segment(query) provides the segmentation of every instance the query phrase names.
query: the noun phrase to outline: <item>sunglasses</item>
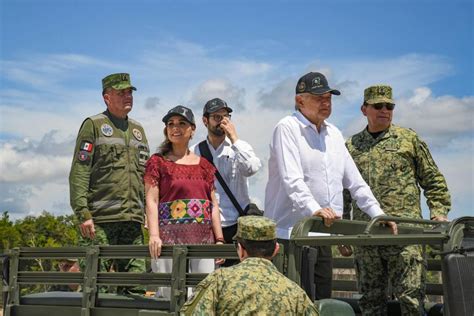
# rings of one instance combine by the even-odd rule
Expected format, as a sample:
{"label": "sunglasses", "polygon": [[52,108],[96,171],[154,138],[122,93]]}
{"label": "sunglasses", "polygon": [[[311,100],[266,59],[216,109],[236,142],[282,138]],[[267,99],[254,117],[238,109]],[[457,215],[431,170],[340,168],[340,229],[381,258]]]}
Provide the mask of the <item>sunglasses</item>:
{"label": "sunglasses", "polygon": [[387,110],[392,111],[394,109],[395,105],[396,104],[384,103],[376,103],[378,104],[374,104],[370,105],[375,109],[378,110],[381,110],[384,106]]}

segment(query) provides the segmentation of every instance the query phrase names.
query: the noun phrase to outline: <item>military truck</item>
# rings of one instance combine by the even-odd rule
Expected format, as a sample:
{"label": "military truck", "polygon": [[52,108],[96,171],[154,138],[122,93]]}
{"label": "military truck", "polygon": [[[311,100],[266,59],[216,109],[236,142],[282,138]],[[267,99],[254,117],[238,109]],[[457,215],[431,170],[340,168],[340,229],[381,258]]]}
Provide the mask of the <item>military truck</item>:
{"label": "military truck", "polygon": [[[8,251],[4,265],[3,292],[4,315],[8,316],[37,315],[99,316],[120,315],[176,315],[186,299],[188,288],[195,286],[207,275],[187,272],[187,260],[194,258],[237,258],[233,245],[179,245],[163,247],[162,257],[174,259],[172,273],[131,273],[99,271],[99,260],[111,258],[149,258],[148,248],[144,246],[102,246],[86,248],[75,247],[55,248],[16,248]],[[338,220],[328,229],[318,217],[305,218],[293,228],[289,246],[290,254],[286,271],[287,276],[299,284],[306,284],[311,275],[306,269],[308,261],[312,260],[308,255],[308,246],[325,245],[401,245],[420,244],[431,246],[430,258],[436,255],[438,259],[428,259],[429,268],[442,271],[442,284],[427,284],[427,294],[443,295],[444,304],[426,304],[427,315],[474,315],[474,217],[464,217],[446,223],[384,216],[376,218],[369,222]],[[29,260],[59,260],[66,258],[77,258],[84,261],[83,271],[71,273],[54,271],[39,272],[24,270],[25,263]],[[360,313],[356,298],[339,298],[335,300],[323,300],[318,302],[321,315],[356,315]],[[114,287],[142,285],[151,289],[161,286],[171,287],[171,300],[140,295],[121,295],[110,293]],[[333,291],[357,291],[356,282],[348,280],[334,280]],[[58,285],[80,285],[80,291],[74,292],[47,291],[48,287]],[[335,258],[334,268],[353,268],[352,258]],[[388,228],[379,224],[390,219],[399,223],[399,235],[392,235]],[[273,260],[279,270],[283,271],[284,261],[282,251]],[[43,284],[43,291],[25,294],[28,286]],[[400,315],[396,300],[389,305],[389,315]],[[314,237],[309,236],[309,232],[323,232],[331,235]],[[305,288],[308,294],[312,295],[310,288]]]}

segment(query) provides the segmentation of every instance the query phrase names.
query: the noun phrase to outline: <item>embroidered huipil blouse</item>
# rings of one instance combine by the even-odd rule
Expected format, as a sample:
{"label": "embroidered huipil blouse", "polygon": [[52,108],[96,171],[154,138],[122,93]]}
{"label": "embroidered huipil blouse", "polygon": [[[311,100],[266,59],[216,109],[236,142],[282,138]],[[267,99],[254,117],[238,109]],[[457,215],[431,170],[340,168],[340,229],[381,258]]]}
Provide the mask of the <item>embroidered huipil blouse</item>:
{"label": "embroidered huipil blouse", "polygon": [[212,207],[211,193],[214,189],[214,177],[215,169],[205,158],[200,158],[199,164],[193,165],[178,164],[168,160],[159,154],[155,154],[147,161],[144,179],[145,183],[158,186],[159,194],[158,214],[159,218],[159,231],[160,237],[164,244],[214,244],[214,239],[211,220]]}

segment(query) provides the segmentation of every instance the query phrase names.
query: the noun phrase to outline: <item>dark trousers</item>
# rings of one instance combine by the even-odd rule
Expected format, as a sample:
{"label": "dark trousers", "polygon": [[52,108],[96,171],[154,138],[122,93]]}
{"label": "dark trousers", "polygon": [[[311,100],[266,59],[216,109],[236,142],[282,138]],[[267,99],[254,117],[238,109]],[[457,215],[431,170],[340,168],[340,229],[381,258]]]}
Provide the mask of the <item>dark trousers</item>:
{"label": "dark trousers", "polygon": [[[314,284],[314,288],[307,286],[304,287],[310,297],[314,300],[319,300],[331,297],[332,287],[332,267],[333,269],[332,251],[330,246],[318,246],[316,247],[312,247],[316,257],[314,261],[314,265],[310,266],[304,263],[301,265],[307,269],[306,274],[302,271],[301,275],[305,275],[312,280],[305,279],[301,281],[302,286],[307,285],[312,281]],[[278,239],[279,243],[284,245],[285,253],[285,271],[287,268],[288,258],[289,240],[282,239]],[[307,272],[312,272],[311,275]],[[314,298],[313,296],[314,291]]]}
{"label": "dark trousers", "polygon": [[[237,224],[234,224],[234,225],[226,227],[222,227],[222,229],[224,237],[226,244],[232,244],[233,242],[233,238],[237,232]],[[227,267],[235,265],[241,262],[237,259],[228,259],[220,266],[223,267]]]}

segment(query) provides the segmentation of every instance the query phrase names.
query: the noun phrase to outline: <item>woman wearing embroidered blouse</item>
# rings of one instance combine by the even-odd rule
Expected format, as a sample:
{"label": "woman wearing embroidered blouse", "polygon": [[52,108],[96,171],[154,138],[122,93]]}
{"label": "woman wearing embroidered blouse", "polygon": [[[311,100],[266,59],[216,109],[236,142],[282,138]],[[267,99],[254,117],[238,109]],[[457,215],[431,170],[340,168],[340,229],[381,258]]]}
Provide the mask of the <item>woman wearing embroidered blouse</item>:
{"label": "woman wearing embroidered blouse", "polygon": [[[196,155],[189,150],[188,146],[196,127],[193,113],[189,108],[179,105],[169,111],[162,120],[166,125],[164,132],[166,140],[160,145],[159,153],[154,155],[148,160],[144,177],[145,187],[147,221],[149,232],[149,248],[152,259],[156,259],[160,256],[162,244],[211,244],[224,242],[220,219],[219,210],[215,194],[214,179],[215,168],[206,160]],[[210,259],[190,259],[190,272],[208,273],[214,271],[214,261]],[[152,267],[154,272],[171,272],[171,259],[152,260]],[[169,297],[169,290],[162,289],[162,296]],[[215,263],[220,264],[224,260],[219,260]]]}

